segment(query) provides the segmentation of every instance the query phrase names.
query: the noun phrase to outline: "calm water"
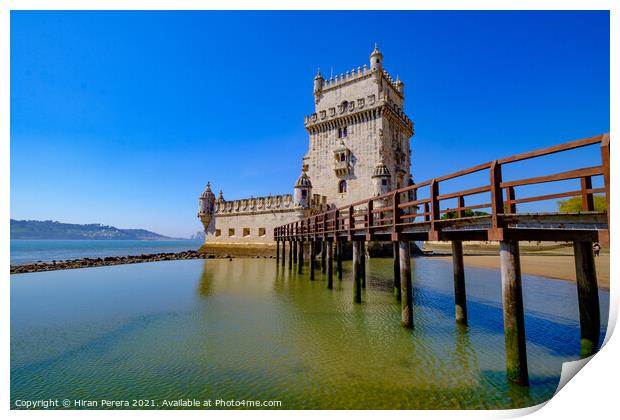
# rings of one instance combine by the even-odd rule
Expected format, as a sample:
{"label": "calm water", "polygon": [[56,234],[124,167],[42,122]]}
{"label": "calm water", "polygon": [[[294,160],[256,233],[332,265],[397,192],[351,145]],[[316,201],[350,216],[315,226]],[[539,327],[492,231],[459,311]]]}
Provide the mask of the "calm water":
{"label": "calm water", "polygon": [[11,240],[11,264],[21,264],[41,261],[64,260],[88,257],[93,258],[112,256],[122,256],[164,252],[179,252],[199,248],[202,243],[198,241],[182,240],[148,241],[140,240]]}
{"label": "calm water", "polygon": [[[11,399],[89,399],[219,399],[282,400],[282,408],[503,408],[533,405],[550,398],[556,389],[562,362],[579,358],[579,333],[576,289],[571,283],[524,276],[528,360],[532,387],[528,389],[506,384],[504,369],[504,346],[499,273],[493,270],[470,268],[466,269],[470,327],[462,330],[454,324],[451,264],[429,258],[413,259],[416,312],[413,332],[399,327],[400,311],[391,294],[391,265],[389,260],[372,260],[367,271],[369,278],[362,305],[353,305],[349,266],[345,262],[345,281],[335,281],[335,290],[328,290],[320,272],[315,282],[275,265],[275,260],[255,259],[174,261],[15,275],[11,276]],[[603,320],[607,320],[609,293],[600,290]]]}

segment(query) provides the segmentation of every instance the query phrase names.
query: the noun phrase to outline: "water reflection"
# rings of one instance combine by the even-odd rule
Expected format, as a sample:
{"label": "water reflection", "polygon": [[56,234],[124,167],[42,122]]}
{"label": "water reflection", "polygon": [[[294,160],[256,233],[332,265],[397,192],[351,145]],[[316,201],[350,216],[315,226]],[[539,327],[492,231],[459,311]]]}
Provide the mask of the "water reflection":
{"label": "water reflection", "polygon": [[[553,395],[563,361],[579,358],[578,311],[565,308],[574,295],[574,285],[533,278],[523,281],[531,388],[513,387],[504,379],[503,330],[498,272],[490,270],[466,270],[470,328],[454,323],[451,264],[423,259],[414,260],[415,330],[400,328],[400,306],[392,294],[391,260],[371,260],[367,267],[368,283],[361,306],[353,303],[350,261],[344,263],[344,281],[334,280],[334,289],[328,291],[326,277],[317,269],[315,281],[310,281],[307,264],[302,275],[269,259],[215,259],[200,261],[180,261],[20,275],[11,279],[11,398],[79,398],[86,391],[92,399],[155,398],[240,398],[282,400],[285,408],[504,408],[538,404]],[[602,293],[601,308],[608,308],[608,294]]]}

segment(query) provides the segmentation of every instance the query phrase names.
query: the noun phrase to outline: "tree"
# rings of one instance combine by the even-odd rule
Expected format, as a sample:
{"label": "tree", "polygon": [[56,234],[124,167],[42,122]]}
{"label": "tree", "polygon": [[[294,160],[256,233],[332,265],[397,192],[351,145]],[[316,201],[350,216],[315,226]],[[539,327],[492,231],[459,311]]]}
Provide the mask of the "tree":
{"label": "tree", "polygon": [[[463,211],[463,216],[461,217],[483,216],[489,215],[489,213],[480,211],[473,211],[469,209],[467,209]],[[458,217],[457,212],[455,211],[451,211],[442,215],[441,219],[454,219]]]}
{"label": "tree", "polygon": [[[561,200],[557,202],[558,208],[559,213],[573,213],[582,211],[582,200],[581,196],[576,196],[565,200]],[[606,200],[604,196],[598,195],[593,195],[594,207],[594,211],[598,211],[601,212],[606,211]]]}

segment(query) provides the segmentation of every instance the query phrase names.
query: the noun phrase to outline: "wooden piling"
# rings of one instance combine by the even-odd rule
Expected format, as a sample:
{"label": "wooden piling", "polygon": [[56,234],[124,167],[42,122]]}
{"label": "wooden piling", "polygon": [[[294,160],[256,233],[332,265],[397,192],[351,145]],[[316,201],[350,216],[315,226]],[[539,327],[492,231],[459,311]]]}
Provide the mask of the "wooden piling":
{"label": "wooden piling", "polygon": [[327,267],[328,285],[328,289],[333,289],[333,249],[332,242],[330,241],[326,241],[325,243],[327,247]]}
{"label": "wooden piling", "polygon": [[326,272],[326,248],[327,248],[326,244],[326,240],[322,240],[321,243],[321,270],[324,275]]}
{"label": "wooden piling", "polygon": [[600,309],[595,265],[592,246],[592,242],[575,241],[573,245],[576,271],[576,277],[579,307],[581,339],[581,357],[587,357],[593,355],[597,350],[600,337]]}
{"label": "wooden piling", "polygon": [[276,263],[278,266],[280,259],[280,241],[276,241]]}
{"label": "wooden piling", "polygon": [[309,262],[310,270],[310,280],[314,280],[315,278],[315,269],[316,249],[316,241],[312,240],[310,242],[310,258]]}
{"label": "wooden piling", "polygon": [[288,268],[291,269],[292,269],[293,259],[293,240],[291,240],[289,244],[289,257],[288,255],[289,261]]}
{"label": "wooden piling", "polygon": [[361,258],[361,282],[362,288],[366,288],[366,264],[367,260],[366,255],[367,255],[366,248],[367,243],[365,242],[361,242],[361,249],[362,253]]}
{"label": "wooden piling", "polygon": [[361,274],[362,252],[361,248],[362,246],[362,242],[353,240],[353,274],[354,288],[353,286],[354,294],[354,303],[361,303]]}
{"label": "wooden piling", "polygon": [[452,241],[452,253],[453,267],[454,283],[455,305],[455,316],[456,322],[466,325],[467,323],[467,313],[466,294],[464,270],[462,241]]}
{"label": "wooden piling", "polygon": [[286,247],[286,242],[284,239],[282,242],[282,256],[281,261],[283,268],[285,265]]}
{"label": "wooden piling", "polygon": [[507,375],[509,380],[521,385],[529,385],[528,375],[523,304],[521,280],[519,246],[517,241],[500,241],[500,266],[502,284],[503,306],[506,363]]}
{"label": "wooden piling", "polygon": [[399,259],[400,275],[401,297],[401,325],[407,328],[413,328],[413,295],[411,275],[410,245],[408,241],[399,241]]}
{"label": "wooden piling", "polygon": [[293,263],[295,264],[297,263],[298,253],[298,245],[297,240],[294,240],[293,243]]}
{"label": "wooden piling", "polygon": [[338,279],[342,281],[343,269],[342,265],[343,255],[343,245],[342,241],[336,241],[337,257],[337,269]]}
{"label": "wooden piling", "polygon": [[394,294],[398,301],[402,300],[401,299],[400,272],[399,251],[399,245],[398,241],[393,241],[393,255],[394,289]]}
{"label": "wooden piling", "polygon": [[303,270],[304,258],[304,244],[303,240],[300,240],[298,246],[298,259],[297,257],[298,267],[297,265],[298,271],[297,269],[298,274],[302,274]]}

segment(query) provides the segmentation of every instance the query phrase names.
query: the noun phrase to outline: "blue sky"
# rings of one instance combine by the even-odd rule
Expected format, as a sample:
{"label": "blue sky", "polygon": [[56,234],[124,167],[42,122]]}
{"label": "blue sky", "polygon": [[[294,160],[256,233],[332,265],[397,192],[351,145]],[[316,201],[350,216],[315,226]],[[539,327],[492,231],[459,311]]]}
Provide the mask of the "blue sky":
{"label": "blue sky", "polygon": [[[208,180],[229,199],[291,192],[308,144],[302,118],[313,111],[312,81],[318,66],[324,73],[340,73],[366,63],[375,41],[383,52],[385,68],[405,81],[406,113],[414,120],[416,134],[412,140],[412,173],[418,182],[500,157],[609,131],[609,14],[605,12],[83,12],[11,12],[11,217],[21,219],[50,219],[76,223],[98,222],[119,227],[140,227],[173,236],[187,236],[202,228],[196,216],[197,198]],[[551,161],[541,167],[514,169],[516,175],[560,167],[567,162]]]}

